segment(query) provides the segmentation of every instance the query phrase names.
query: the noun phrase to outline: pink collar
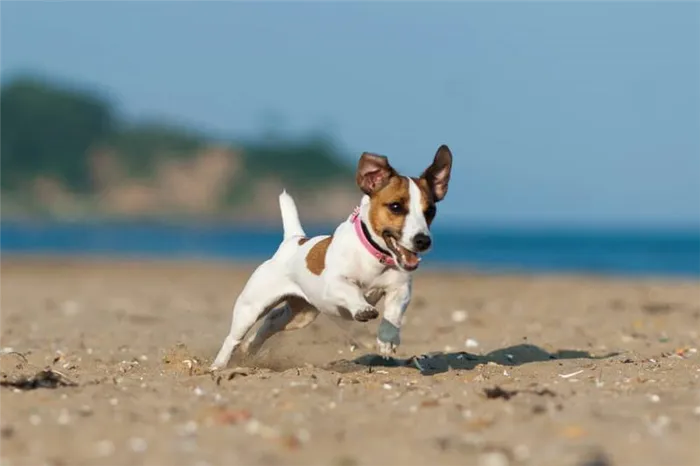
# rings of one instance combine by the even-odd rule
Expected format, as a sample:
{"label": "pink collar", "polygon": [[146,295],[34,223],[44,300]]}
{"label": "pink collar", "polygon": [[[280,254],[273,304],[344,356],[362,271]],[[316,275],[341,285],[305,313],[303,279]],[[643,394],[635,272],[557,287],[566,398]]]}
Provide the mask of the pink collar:
{"label": "pink collar", "polygon": [[360,207],[356,207],[351,215],[349,220],[354,224],[355,231],[360,241],[367,251],[377,259],[382,264],[388,266],[395,266],[396,264],[394,260],[391,256],[384,253],[374,246],[363,230],[362,226],[362,222],[359,215],[360,213]]}

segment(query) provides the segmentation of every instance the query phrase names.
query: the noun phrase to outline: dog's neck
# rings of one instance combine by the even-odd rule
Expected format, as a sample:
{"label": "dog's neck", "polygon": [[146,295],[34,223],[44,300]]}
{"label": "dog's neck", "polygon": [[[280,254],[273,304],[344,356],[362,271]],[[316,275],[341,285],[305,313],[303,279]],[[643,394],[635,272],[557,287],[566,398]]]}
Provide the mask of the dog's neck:
{"label": "dog's neck", "polygon": [[395,261],[386,244],[382,237],[374,231],[369,220],[369,216],[371,205],[369,196],[365,195],[362,199],[359,208],[359,212],[357,216],[357,222],[356,233],[363,246],[368,252],[374,256],[376,260],[384,265],[395,266]]}

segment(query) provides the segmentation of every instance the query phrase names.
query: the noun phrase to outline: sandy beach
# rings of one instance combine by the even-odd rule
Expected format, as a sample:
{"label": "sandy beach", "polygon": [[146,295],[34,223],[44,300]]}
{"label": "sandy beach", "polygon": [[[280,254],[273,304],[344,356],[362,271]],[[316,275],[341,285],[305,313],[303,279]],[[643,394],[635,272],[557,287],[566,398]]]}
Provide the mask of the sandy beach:
{"label": "sandy beach", "polygon": [[[302,465],[540,465],[700,465],[700,283],[691,280],[619,279],[576,276],[500,276],[418,270],[396,361],[383,361],[372,354],[377,321],[365,324],[336,322],[322,315],[311,327],[272,338],[254,360],[235,358],[227,370],[214,376],[205,372],[229,328],[233,303],[254,265],[215,263],[2,258],[2,309],[1,465]],[[48,367],[43,380],[30,378]]]}

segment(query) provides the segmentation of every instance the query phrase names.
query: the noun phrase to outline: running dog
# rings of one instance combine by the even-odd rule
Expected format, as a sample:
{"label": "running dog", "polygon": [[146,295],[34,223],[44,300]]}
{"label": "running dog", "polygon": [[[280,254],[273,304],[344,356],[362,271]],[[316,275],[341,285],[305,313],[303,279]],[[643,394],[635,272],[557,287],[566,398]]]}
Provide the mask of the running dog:
{"label": "running dog", "polygon": [[[431,165],[418,177],[402,176],[393,169],[385,156],[365,152],[360,156],[355,181],[364,194],[360,204],[348,218],[331,234],[308,238],[300,223],[295,202],[285,190],[279,198],[283,227],[283,240],[274,255],[255,270],[235,302],[230,331],[210,368],[216,370],[225,368],[234,350],[240,346],[242,351],[253,355],[271,335],[284,330],[300,329],[310,324],[321,312],[364,323],[380,316],[375,306],[383,296],[385,301],[383,317],[378,329],[377,342],[380,353],[385,356],[395,353],[400,341],[400,328],[403,315],[411,299],[412,285],[412,272],[418,268],[422,254],[430,250],[432,242],[430,226],[436,214],[436,204],[446,196],[452,168],[452,153],[445,144],[438,148]],[[258,330],[244,342],[244,336],[261,317],[265,318]]]}

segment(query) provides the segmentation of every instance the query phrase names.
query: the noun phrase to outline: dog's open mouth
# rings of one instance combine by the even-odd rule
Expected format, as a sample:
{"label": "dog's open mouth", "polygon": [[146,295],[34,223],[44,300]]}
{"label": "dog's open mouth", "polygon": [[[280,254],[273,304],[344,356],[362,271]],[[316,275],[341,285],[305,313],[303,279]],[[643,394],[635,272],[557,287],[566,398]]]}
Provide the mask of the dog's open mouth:
{"label": "dog's open mouth", "polygon": [[419,254],[400,245],[397,239],[392,235],[386,232],[383,236],[386,243],[389,248],[394,254],[397,260],[399,266],[405,270],[410,271],[417,269],[421,259]]}

